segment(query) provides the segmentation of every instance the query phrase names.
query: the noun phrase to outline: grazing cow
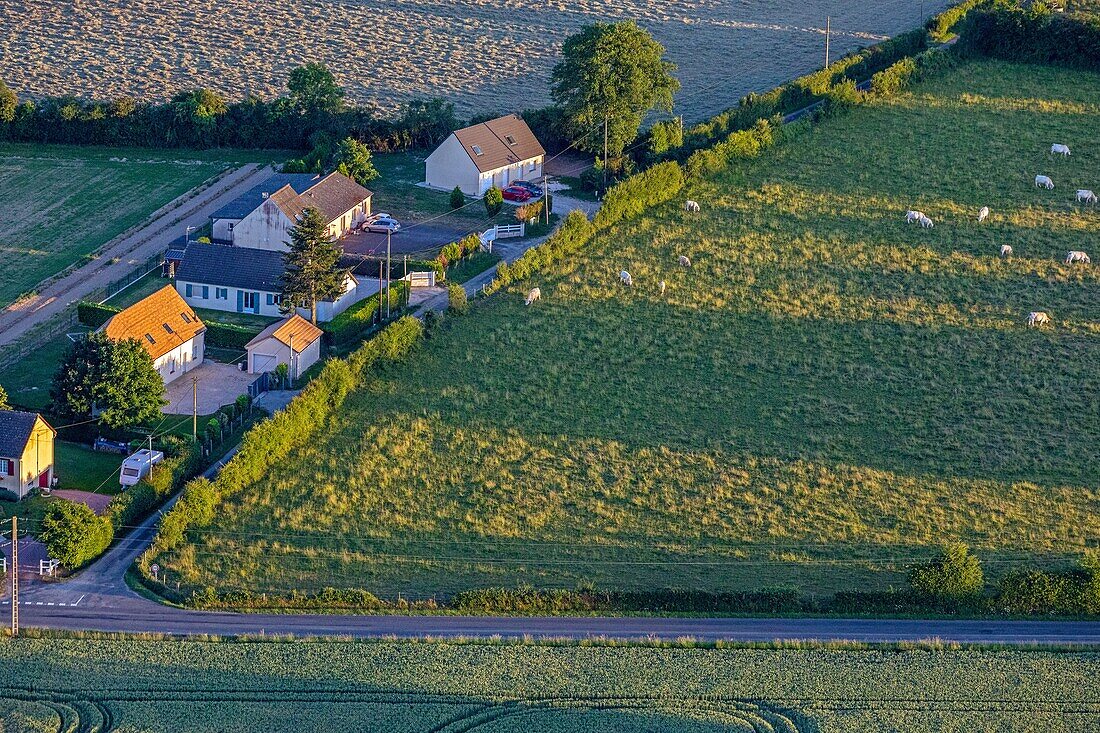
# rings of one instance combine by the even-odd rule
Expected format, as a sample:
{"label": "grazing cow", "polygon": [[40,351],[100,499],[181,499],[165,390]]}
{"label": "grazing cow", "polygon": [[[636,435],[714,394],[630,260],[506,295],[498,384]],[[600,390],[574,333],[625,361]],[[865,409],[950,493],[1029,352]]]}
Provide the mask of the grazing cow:
{"label": "grazing cow", "polygon": [[914,210],[908,210],[906,216],[906,222],[908,223],[919,222],[921,218],[925,216],[922,212]]}
{"label": "grazing cow", "polygon": [[620,272],[620,277],[621,283],[625,286],[633,286],[632,278],[629,272],[624,270]]}
{"label": "grazing cow", "polygon": [[1091,190],[1081,189],[1076,191],[1076,198],[1077,202],[1096,203],[1098,202],[1097,195]]}
{"label": "grazing cow", "polygon": [[1001,246],[1000,251],[1000,256],[1003,258],[1007,258],[1013,256],[1013,249],[1011,246],[1006,244]]}
{"label": "grazing cow", "polygon": [[678,262],[679,266],[686,268],[690,268],[691,264],[690,259],[684,255],[680,255],[678,258]]}
{"label": "grazing cow", "polygon": [[1027,323],[1028,327],[1039,327],[1050,323],[1051,321],[1049,315],[1044,312],[1032,312],[1028,314]]}
{"label": "grazing cow", "polygon": [[981,223],[985,221],[988,217],[990,215],[990,211],[988,207],[982,207],[979,212],[978,217],[978,222]]}
{"label": "grazing cow", "polygon": [[919,220],[920,226],[923,228],[934,228],[934,222],[928,217],[922,214]]}
{"label": "grazing cow", "polygon": [[1042,187],[1048,190],[1052,190],[1054,188],[1054,184],[1051,178],[1047,176],[1043,175],[1037,175],[1035,178],[1035,187]]}
{"label": "grazing cow", "polygon": [[1060,154],[1064,156],[1062,157],[1067,157],[1071,155],[1070,149],[1067,145],[1061,144],[1055,144],[1051,145],[1051,154]]}
{"label": "grazing cow", "polygon": [[700,212],[701,208],[698,202],[691,200],[686,200],[684,207],[685,211],[689,212],[696,213]]}
{"label": "grazing cow", "polygon": [[1091,264],[1091,260],[1088,254],[1083,251],[1069,251],[1064,261],[1064,264],[1080,263],[1087,264]]}
{"label": "grazing cow", "polygon": [[658,283],[660,294],[662,297],[665,295],[666,289],[666,282],[663,280]]}
{"label": "grazing cow", "polygon": [[534,287],[528,294],[525,301],[525,305],[530,306],[532,303],[541,299],[541,291],[539,287]]}

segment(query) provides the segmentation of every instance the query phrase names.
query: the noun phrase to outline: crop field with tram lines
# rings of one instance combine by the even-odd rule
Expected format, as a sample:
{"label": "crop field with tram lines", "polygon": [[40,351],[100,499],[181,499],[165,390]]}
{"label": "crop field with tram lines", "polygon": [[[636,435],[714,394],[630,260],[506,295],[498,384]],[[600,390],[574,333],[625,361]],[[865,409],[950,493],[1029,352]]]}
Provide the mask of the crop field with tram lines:
{"label": "crop field with tram lines", "polygon": [[[1100,459],[1094,448],[1100,440],[1100,267],[1062,264],[1067,249],[1095,249],[1100,210],[1074,201],[1075,187],[1100,188],[1100,75],[983,61],[970,64],[895,98],[872,102],[684,192],[704,209],[689,216],[676,201],[602,235],[576,258],[488,300],[350,398],[320,440],[300,450],[255,486],[224,504],[213,524],[161,563],[185,586],[284,594],[333,586],[423,598],[490,586],[730,590],[793,587],[810,594],[903,584],[905,568],[951,539],[971,543],[992,580],[1013,567],[1070,564],[1100,536]],[[904,222],[910,207],[927,212],[938,225],[930,231]],[[1029,330],[1024,322],[1032,309],[1050,312],[1053,325]],[[1055,191],[1035,189],[1032,178],[1041,170],[1055,178]],[[1069,159],[1048,154],[1056,139],[1072,146]],[[539,284],[543,300],[525,309],[522,296]],[[624,291],[616,275],[629,269],[636,286]],[[691,255],[690,271],[675,266],[680,253]],[[986,223],[975,221],[983,204],[994,211]],[[1014,245],[1015,257],[999,258],[1002,243]],[[656,291],[661,278],[670,284],[665,300]]]}
{"label": "crop field with tram lines", "polygon": [[491,0],[305,0],[291,4],[254,3],[241,0],[171,0],[167,2],[95,0],[59,4],[48,0],[0,0],[0,17],[21,19],[0,41],[0,77],[21,94],[35,96],[68,94],[109,99],[124,95],[156,101],[204,85],[235,99],[250,93],[268,97],[282,92],[290,69],[315,60],[330,66],[352,100],[391,111],[408,99],[438,97],[455,102],[461,114],[515,111],[547,103],[549,73],[564,39],[586,23],[632,19],[651,31],[668,49],[684,87],[679,112],[694,120],[718,111],[750,91],[767,89],[819,66],[823,60],[826,17],[831,15],[833,57],[919,25],[921,9],[929,16],[950,5],[950,0],[887,0],[870,4],[837,0],[733,2],[729,0],[550,0],[504,4]]}
{"label": "crop field with tram lines", "polygon": [[984,651],[935,648],[697,648],[690,644],[666,646],[505,644],[448,642],[242,642],[63,639],[24,639],[0,643],[0,730],[49,733],[153,733],[189,731],[328,731],[337,719],[344,730],[383,730],[398,733],[517,733],[521,731],[628,733],[805,733],[953,731],[974,730],[1029,733],[1090,730],[1100,712],[1100,658],[1093,652]]}

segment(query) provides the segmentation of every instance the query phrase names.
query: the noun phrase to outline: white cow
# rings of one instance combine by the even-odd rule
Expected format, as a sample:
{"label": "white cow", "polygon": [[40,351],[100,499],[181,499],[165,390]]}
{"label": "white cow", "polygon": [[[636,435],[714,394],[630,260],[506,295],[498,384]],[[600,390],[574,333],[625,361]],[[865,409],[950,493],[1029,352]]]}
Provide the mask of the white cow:
{"label": "white cow", "polygon": [[660,294],[663,297],[665,294],[667,285],[665,281],[663,280],[658,283]]}
{"label": "white cow", "polygon": [[922,214],[919,220],[920,226],[923,228],[934,228],[934,222],[928,217]]}
{"label": "white cow", "polygon": [[1060,154],[1066,157],[1070,156],[1071,154],[1070,148],[1066,145],[1056,143],[1051,146],[1051,154]]}
{"label": "white cow", "polygon": [[908,223],[919,222],[921,218],[925,216],[922,212],[915,210],[909,210],[906,214],[906,222]]}
{"label": "white cow", "polygon": [[696,213],[700,212],[701,208],[698,202],[691,200],[686,200],[684,207],[685,211],[690,212]]}
{"label": "white cow", "polygon": [[620,272],[620,277],[621,283],[625,286],[633,286],[632,278],[629,272],[624,270]]}
{"label": "white cow", "polygon": [[678,258],[678,262],[679,266],[686,268],[690,268],[691,264],[690,259],[684,255],[680,255]]}
{"label": "white cow", "polygon": [[1048,314],[1044,312],[1032,312],[1028,314],[1027,323],[1028,327],[1039,327],[1043,325],[1049,324],[1051,320]]}
{"label": "white cow", "polygon": [[1035,187],[1042,187],[1048,190],[1052,190],[1054,188],[1054,184],[1051,178],[1047,176],[1043,175],[1037,175],[1035,178]]}
{"label": "white cow", "polygon": [[1011,246],[1006,244],[1001,246],[1000,251],[1000,256],[1003,258],[1007,258],[1013,256],[1013,249]]}
{"label": "white cow", "polygon": [[1076,191],[1076,202],[1097,203],[1098,199],[1096,194],[1092,190],[1080,189]]}
{"label": "white cow", "polygon": [[532,303],[541,299],[541,291],[539,287],[534,287],[528,294],[525,301],[525,305],[530,306]]}
{"label": "white cow", "polygon": [[1088,254],[1083,251],[1069,251],[1064,261],[1064,264],[1080,263],[1087,264],[1091,264],[1091,260]]}
{"label": "white cow", "polygon": [[990,209],[986,206],[981,208],[978,215],[978,222],[981,223],[987,219],[990,214]]}

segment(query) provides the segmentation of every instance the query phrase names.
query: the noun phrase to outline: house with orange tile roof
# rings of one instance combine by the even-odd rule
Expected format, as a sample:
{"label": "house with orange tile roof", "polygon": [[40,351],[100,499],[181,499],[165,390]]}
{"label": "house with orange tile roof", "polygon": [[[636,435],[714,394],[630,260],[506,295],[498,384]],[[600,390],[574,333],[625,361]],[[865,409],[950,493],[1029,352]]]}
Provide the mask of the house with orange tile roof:
{"label": "house with orange tile roof", "polygon": [[204,357],[204,336],[206,327],[193,310],[170,284],[113,316],[100,327],[99,331],[115,342],[135,338],[149,353],[157,370],[167,384],[200,365]]}
{"label": "house with orange tile roof", "polygon": [[534,181],[542,177],[542,167],[545,151],[525,121],[518,115],[512,114],[457,130],[447,137],[425,160],[425,185],[430,188],[452,191],[456,186],[467,196],[482,197],[491,186],[504,189],[517,180]]}
{"label": "house with orange tile roof", "polygon": [[320,359],[322,330],[297,313],[286,319],[272,324],[246,344],[249,373],[261,373],[274,371],[279,364],[287,364],[291,380],[296,379]]}

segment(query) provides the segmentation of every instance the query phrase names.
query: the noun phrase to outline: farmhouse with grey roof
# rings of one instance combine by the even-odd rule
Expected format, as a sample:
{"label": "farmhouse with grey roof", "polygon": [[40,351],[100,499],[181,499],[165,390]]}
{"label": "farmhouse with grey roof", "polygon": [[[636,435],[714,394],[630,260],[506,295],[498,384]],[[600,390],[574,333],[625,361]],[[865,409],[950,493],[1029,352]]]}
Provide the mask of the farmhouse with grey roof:
{"label": "farmhouse with grey roof", "polygon": [[211,216],[212,238],[215,242],[242,247],[286,251],[290,230],[306,208],[318,208],[328,224],[328,235],[337,239],[359,224],[370,214],[372,192],[342,174],[334,173],[325,176],[310,174],[276,174],[220,209]]}
{"label": "farmhouse with grey roof", "polygon": [[[283,252],[212,244],[192,243],[187,248],[177,270],[175,287],[177,291],[191,307],[276,317],[284,315],[281,309],[282,278],[285,271]],[[318,320],[327,322],[356,302],[379,291],[375,279],[360,279],[348,272],[344,294],[334,301],[318,303]],[[308,309],[298,310],[308,315]]]}

